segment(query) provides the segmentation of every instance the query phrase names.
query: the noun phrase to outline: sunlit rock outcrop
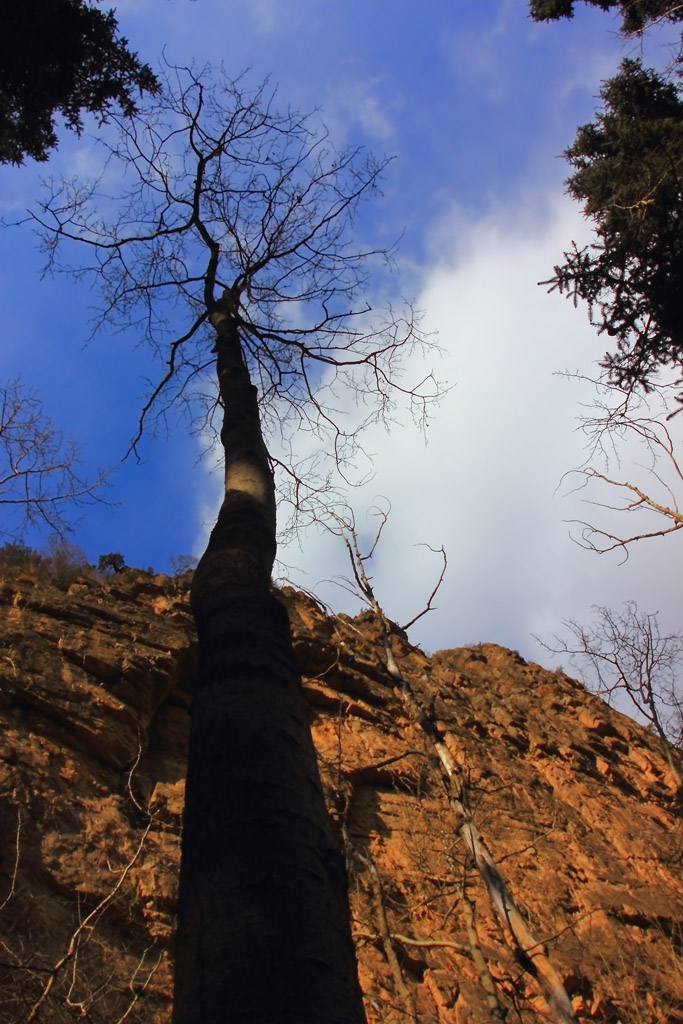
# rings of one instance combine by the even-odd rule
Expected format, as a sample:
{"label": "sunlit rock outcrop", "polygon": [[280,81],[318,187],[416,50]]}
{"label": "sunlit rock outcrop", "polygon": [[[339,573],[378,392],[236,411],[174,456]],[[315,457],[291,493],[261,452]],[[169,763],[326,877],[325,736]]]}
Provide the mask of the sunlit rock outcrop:
{"label": "sunlit rock outcrop", "polygon": [[[540,946],[520,950],[493,908],[449,805],[432,747],[395,689],[373,615],[329,617],[309,598],[288,589],[281,595],[289,611],[329,805],[348,862],[354,931],[368,1018],[372,1024],[484,1024],[496,1006],[522,1022],[555,1018],[534,963],[540,950],[555,967],[579,1019],[628,1024],[683,1022],[681,819],[674,780],[655,738],[563,675],[524,662],[517,654],[489,644],[426,656],[397,631],[392,642],[397,663],[422,707],[431,715],[462,773],[463,801]],[[81,579],[64,592],[19,571],[0,579],[0,1023],[70,1021],[79,1016],[99,1024],[167,1024],[170,1018],[173,928],[185,762],[195,652],[186,581],[128,573],[109,582]]]}

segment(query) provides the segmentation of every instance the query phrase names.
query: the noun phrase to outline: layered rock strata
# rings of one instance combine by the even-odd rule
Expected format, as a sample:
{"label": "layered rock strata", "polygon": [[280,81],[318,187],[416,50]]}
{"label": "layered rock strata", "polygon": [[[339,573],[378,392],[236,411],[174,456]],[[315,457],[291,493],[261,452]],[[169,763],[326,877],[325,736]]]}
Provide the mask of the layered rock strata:
{"label": "layered rock strata", "polygon": [[[374,616],[329,616],[309,598],[288,589],[281,594],[289,612],[328,803],[347,859],[359,970],[370,1024],[477,1024],[497,1018],[527,1022],[557,1019],[537,968],[540,951],[553,963],[579,1020],[627,1024],[683,1023],[683,924],[682,829],[676,784],[655,738],[565,676],[526,662],[517,654],[489,644],[425,656],[397,630],[392,639],[394,657],[422,708],[430,715],[461,772],[461,798],[539,946],[522,949],[494,907],[445,792],[434,749],[394,687]],[[173,931],[187,736],[196,650],[185,581],[131,574],[111,582],[81,579],[64,592],[15,571],[0,581],[0,1024],[70,1021],[79,1016],[97,1024],[169,1024]]]}

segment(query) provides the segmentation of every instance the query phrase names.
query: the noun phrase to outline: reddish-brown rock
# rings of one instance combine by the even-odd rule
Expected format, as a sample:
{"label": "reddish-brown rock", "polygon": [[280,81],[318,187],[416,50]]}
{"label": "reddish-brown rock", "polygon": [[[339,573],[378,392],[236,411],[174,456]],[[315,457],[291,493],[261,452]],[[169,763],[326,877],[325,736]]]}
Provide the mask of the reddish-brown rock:
{"label": "reddish-brown rock", "polygon": [[[97,1024],[169,1022],[173,921],[187,736],[194,664],[194,634],[185,585],[161,576],[107,584],[85,578],[63,592],[21,573],[5,574],[0,591],[0,1024],[34,1020],[61,1022],[80,1016]],[[423,708],[431,714],[462,773],[464,803],[532,931],[567,989],[579,1020],[627,1024],[683,1023],[683,901],[681,816],[674,782],[655,738],[560,673],[550,673],[493,644],[438,653],[429,659],[397,633],[392,642],[397,662]],[[484,1024],[498,1005],[511,1021],[555,1020],[534,961],[538,949],[519,950],[494,911],[459,830],[462,821],[449,805],[432,747],[410,716],[385,666],[378,628],[372,615],[328,617],[310,598],[285,590],[329,805],[348,860],[353,920],[368,1018],[372,1024]]]}

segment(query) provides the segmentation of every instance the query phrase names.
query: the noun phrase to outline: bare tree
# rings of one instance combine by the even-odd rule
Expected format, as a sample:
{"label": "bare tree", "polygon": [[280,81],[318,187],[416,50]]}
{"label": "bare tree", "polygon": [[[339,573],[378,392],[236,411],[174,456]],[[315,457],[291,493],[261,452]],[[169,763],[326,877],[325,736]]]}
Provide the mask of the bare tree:
{"label": "bare tree", "polygon": [[683,797],[683,781],[681,755],[683,751],[683,689],[681,685],[681,674],[683,667],[683,633],[661,633],[657,614],[640,613],[636,602],[625,602],[622,613],[608,608],[594,606],[596,621],[588,627],[572,619],[563,620],[567,637],[555,637],[553,643],[540,642],[551,652],[570,655],[573,664],[588,669],[587,684],[610,703],[622,695],[626,696],[636,714],[648,723],[652,731],[660,739],[679,792]]}
{"label": "bare tree", "polygon": [[[96,183],[64,182],[54,187],[34,219],[41,225],[51,267],[71,265],[79,275],[91,273],[104,299],[101,323],[136,328],[165,365],[145,404],[132,446],[137,447],[147,422],[180,401],[200,428],[221,411],[220,439],[225,452],[225,495],[216,526],[194,576],[191,599],[199,634],[199,670],[193,705],[181,869],[174,1023],[239,1021],[351,1024],[364,1019],[350,934],[344,865],[327,817],[285,610],[269,585],[276,548],[274,441],[296,510],[329,498],[329,481],[317,451],[332,457],[332,467],[350,467],[360,450],[358,427],[391,414],[401,398],[419,418],[439,390],[430,372],[415,384],[403,380],[399,362],[424,342],[410,310],[378,320],[359,295],[376,260],[388,254],[353,243],[350,230],[360,203],[377,190],[383,166],[354,148],[338,153],[312,120],[291,109],[279,112],[267,83],[250,90],[245,80],[172,68],[161,97],[133,122],[121,121],[103,177]],[[87,265],[69,263],[73,241],[93,255]],[[306,435],[317,452],[298,459],[294,443]],[[353,415],[343,415],[346,391],[354,401]]]}
{"label": "bare tree", "polygon": [[36,393],[25,387],[17,379],[0,385],[0,501],[4,514],[0,529],[0,536],[11,537],[20,536],[28,526],[42,526],[61,536],[73,526],[72,512],[77,508],[94,501],[102,500],[101,493],[104,477],[100,472],[92,482],[81,476],[79,450],[70,439],[65,439],[45,414],[41,402]]}
{"label": "bare tree", "polygon": [[[566,475],[580,478],[578,490],[589,490],[588,504],[607,510],[623,513],[628,525],[618,532],[590,521],[573,520],[580,528],[578,544],[600,554],[619,549],[627,559],[629,547],[639,541],[676,532],[683,527],[683,513],[679,503],[683,494],[683,468],[678,451],[682,421],[671,414],[674,387],[680,387],[680,383],[653,386],[646,395],[635,393],[631,387],[622,387],[602,381],[591,381],[599,391],[598,397],[581,418],[580,428],[586,437],[588,454],[585,464]],[[634,455],[630,471],[624,475],[622,464],[629,450]]]}

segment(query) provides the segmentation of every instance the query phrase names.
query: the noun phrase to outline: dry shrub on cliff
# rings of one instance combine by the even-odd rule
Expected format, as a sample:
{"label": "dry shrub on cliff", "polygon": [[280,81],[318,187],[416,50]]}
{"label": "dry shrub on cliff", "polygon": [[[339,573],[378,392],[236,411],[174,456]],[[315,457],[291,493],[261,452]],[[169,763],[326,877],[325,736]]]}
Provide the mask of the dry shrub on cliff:
{"label": "dry shrub on cliff", "polygon": [[29,568],[37,569],[42,561],[40,554],[21,542],[8,542],[0,547],[0,572],[4,569]]}
{"label": "dry shrub on cliff", "polygon": [[89,564],[85,552],[78,546],[56,536],[51,536],[43,550],[43,556],[46,566],[46,572],[51,582],[56,586],[62,589],[66,589],[82,575],[94,576],[94,568]]}
{"label": "dry shrub on cliff", "polygon": [[0,575],[5,570],[23,569],[42,582],[51,584],[61,589],[66,589],[81,576],[93,577],[94,569],[88,562],[86,554],[80,547],[56,535],[49,538],[45,547],[40,551],[35,550],[21,542],[10,542],[0,547]]}

